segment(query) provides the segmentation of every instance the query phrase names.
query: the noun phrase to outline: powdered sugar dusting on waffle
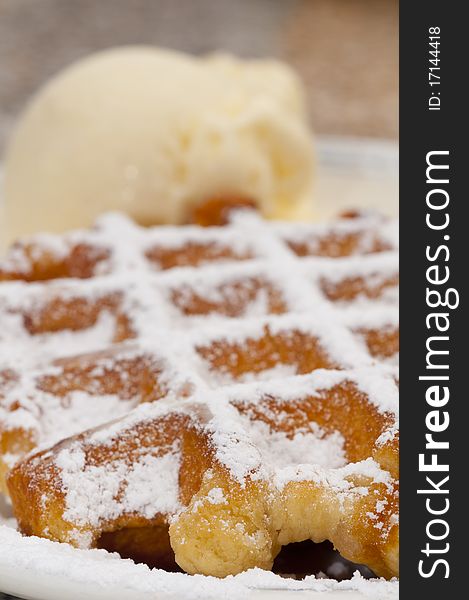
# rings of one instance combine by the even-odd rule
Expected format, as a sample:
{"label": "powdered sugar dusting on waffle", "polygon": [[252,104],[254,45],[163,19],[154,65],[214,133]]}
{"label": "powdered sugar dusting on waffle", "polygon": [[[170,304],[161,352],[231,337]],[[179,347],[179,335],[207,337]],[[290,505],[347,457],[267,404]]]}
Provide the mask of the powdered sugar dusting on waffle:
{"label": "powdered sugar dusting on waffle", "polygon": [[[342,385],[353,385],[380,414],[390,415],[390,424],[379,436],[383,445],[396,434],[398,408],[394,369],[374,356],[356,331],[397,325],[396,295],[397,252],[395,226],[370,217],[339,221],[330,226],[269,224],[250,214],[240,214],[225,228],[169,227],[142,229],[118,214],[102,218],[94,229],[55,238],[37,238],[37,246],[63,262],[72,248],[84,245],[100,250],[99,259],[82,277],[57,278],[42,282],[0,281],[0,315],[2,319],[0,369],[15,372],[17,379],[0,387],[0,433],[19,426],[32,432],[35,444],[43,447],[72,434],[114,419],[118,420],[85,435],[87,445],[109,444],[134,426],[174,412],[189,418],[196,412],[212,442],[217,461],[242,485],[247,477],[272,479],[279,490],[290,482],[307,479],[324,483],[345,494],[366,494],[368,482],[387,482],[388,475],[371,459],[347,466],[343,436],[337,431],[327,431],[314,423],[290,436],[240,414],[238,403],[261,404],[266,397],[278,401],[297,401]],[[65,517],[78,524],[95,526],[122,513],[138,512],[149,520],[159,513],[174,514],[181,508],[178,493],[179,452],[177,444],[158,456],[143,450],[136,461],[117,460],[104,467],[85,463],[85,446],[79,441],[60,451],[55,461],[61,477],[66,503]],[[42,380],[65,379],[63,361],[82,382],[62,392],[42,389]],[[148,369],[124,397],[118,396],[135,374],[121,361],[150,356]],[[29,259],[17,248],[0,269],[27,272]],[[110,353],[90,372],[73,355],[101,350]],[[196,248],[198,265],[184,264],[184,256],[170,264],[165,253],[189,248]],[[356,295],[341,295],[340,283],[347,279],[360,280]],[[121,377],[112,392],[106,392],[107,366]],[[75,329],[66,321],[74,311],[83,324]],[[148,376],[159,395],[146,398]],[[324,239],[331,238],[332,256],[324,255]],[[56,301],[53,318],[48,320],[47,307]],[[275,340],[283,336],[284,355]],[[86,536],[78,540],[84,547],[91,542]],[[339,255],[345,246],[349,255]],[[15,455],[7,456],[11,466]],[[329,294],[326,285],[335,286]]]}
{"label": "powdered sugar dusting on waffle", "polygon": [[[232,225],[222,228],[174,227],[140,228],[121,215],[111,214],[101,219],[95,229],[73,232],[64,236],[47,236],[49,248],[54,245],[51,241],[55,239],[63,255],[63,246],[70,247],[77,244],[89,244],[109,251],[106,268],[101,267],[92,279],[68,279],[29,284],[5,282],[0,285],[0,310],[3,316],[9,314],[11,308],[28,310],[41,304],[41,299],[57,295],[62,298],[85,297],[91,299],[103,294],[118,291],[123,295],[123,309],[129,313],[130,320],[136,323],[137,337],[146,336],[149,327],[173,329],[177,325],[185,329],[194,318],[182,315],[173,308],[169,292],[180,284],[189,287],[207,298],[220,299],[219,285],[242,278],[263,277],[279,290],[289,312],[310,313],[330,311],[329,321],[336,320],[343,309],[337,310],[333,303],[326,300],[318,286],[318,280],[325,275],[334,283],[342,277],[365,276],[376,277],[376,273],[391,274],[397,270],[397,252],[395,247],[379,253],[348,257],[297,257],[283,239],[300,239],[306,231],[313,238],[337,230],[370,230],[383,237],[383,231],[397,228],[394,223],[382,224],[373,217],[338,221],[331,225],[269,224],[250,214],[237,216]],[[180,267],[156,273],[145,256],[146,249],[153,243],[166,247],[177,248],[192,240],[223,243],[228,247],[243,253],[249,247],[253,259],[245,260],[228,260],[214,264]],[[255,315],[266,314],[265,291],[261,291],[237,318],[243,318],[250,313]],[[15,339],[23,331],[18,318],[10,333],[0,333],[6,342]],[[216,312],[194,317],[200,321],[227,318]],[[59,351],[64,354],[69,353],[62,343]],[[36,242],[40,248],[43,240],[40,235]],[[383,303],[377,297],[373,305]],[[29,345],[31,336],[24,341]]]}
{"label": "powdered sugar dusting on waffle", "polygon": [[[397,309],[379,299],[369,300],[367,310],[360,310],[356,302],[345,308],[327,300],[319,289],[319,280],[325,275],[333,283],[342,277],[391,274],[397,269],[396,226],[370,217],[338,221],[331,225],[268,224],[250,213],[236,216],[231,225],[223,228],[175,227],[140,228],[121,215],[111,214],[101,218],[94,229],[72,232],[64,236],[38,236],[32,239],[36,247],[62,259],[69,248],[81,243],[106,250],[108,254],[92,278],[80,279],[54,279],[46,282],[26,283],[14,281],[0,283],[0,313],[2,317],[0,368],[15,368],[19,371],[47,364],[55,358],[107,348],[114,342],[117,316],[125,315],[136,343],[146,347],[166,361],[166,380],[179,377],[181,387],[186,381],[201,388],[233,383],[232,378],[221,372],[216,372],[201,358],[196,349],[219,339],[232,342],[259,338],[267,327],[271,335],[293,330],[315,337],[331,362],[347,369],[361,368],[374,363],[362,341],[352,335],[354,326],[372,327],[383,323],[383,313],[392,324],[397,320]],[[214,302],[224,300],[220,287],[230,281],[253,278],[266,280],[280,293],[287,314],[268,315],[267,291],[263,289],[253,296],[235,320],[215,311],[203,315],[187,316],[171,303],[170,291],[180,286]],[[97,310],[85,327],[76,331],[54,325],[53,330],[31,334],[26,327],[26,316],[34,315],[55,298],[67,301],[82,298],[90,302],[113,296],[101,310]],[[382,238],[384,252],[331,259],[323,256],[299,258],[286,242],[319,239],[332,233],[353,234],[364,230],[373,238]],[[225,260],[195,267],[183,266],[157,272],[144,253],[151,247],[180,248],[187,242],[222,244],[238,255],[253,257],[245,260]],[[245,373],[239,381],[276,380],[276,390],[285,376],[296,372],[291,363]],[[17,385],[10,390],[2,390],[2,427],[13,427],[20,417],[18,411],[5,411],[19,396],[28,397]],[[103,411],[84,420],[73,418],[77,428],[99,423],[128,409],[123,402],[102,401]],[[387,392],[374,393],[370,388],[368,375],[363,371],[354,377],[370,391],[372,402],[383,411],[390,408]],[[6,269],[16,267],[21,250],[17,247],[0,267]],[[40,443],[50,443],[57,438],[47,433],[53,428],[41,426]],[[75,393],[67,397],[67,407],[80,404]],[[370,250],[365,239],[363,249],[358,245],[353,254]],[[32,385],[29,394],[39,396]],[[71,428],[60,429],[69,435]]]}
{"label": "powdered sugar dusting on waffle", "polygon": [[251,435],[255,445],[260,449],[264,463],[270,466],[277,472],[294,465],[303,464],[313,464],[331,469],[345,465],[346,461],[343,438],[337,431],[329,434],[313,423],[310,431],[297,431],[292,438],[283,432],[271,432],[265,423],[259,421],[250,424]]}
{"label": "powdered sugar dusting on waffle", "polygon": [[[389,475],[372,459],[347,467],[343,439],[338,431],[327,432],[313,422],[304,430],[295,432],[293,436],[271,430],[264,422],[241,416],[235,404],[240,402],[261,403],[265,397],[275,397],[277,401],[300,400],[320,391],[354,379],[359,387],[366,382],[364,387],[372,402],[382,402],[387,411],[395,415],[398,408],[396,388],[390,373],[373,374],[371,368],[368,372],[350,371],[318,370],[311,374],[263,382],[229,385],[221,389],[213,390],[198,388],[185,399],[171,395],[160,401],[140,405],[126,416],[86,436],[86,447],[79,442],[60,452],[55,464],[61,469],[66,495],[67,516],[73,521],[85,524],[97,525],[102,519],[113,518],[113,511],[130,513],[135,507],[136,499],[141,498],[140,508],[147,516],[156,514],[164,508],[166,513],[175,514],[180,507],[177,491],[177,448],[173,447],[156,460],[143,451],[134,476],[127,461],[119,459],[106,467],[84,466],[84,449],[90,445],[111,444],[132,434],[135,427],[143,423],[151,423],[164,415],[173,414],[202,416],[205,428],[210,433],[217,460],[227,467],[233,478],[242,484],[247,477],[272,479],[279,490],[291,481],[311,480],[329,485],[345,494],[367,493],[366,481],[357,486],[346,477],[368,478],[368,483],[389,482]],[[148,475],[152,477],[152,492],[148,493]],[[170,477],[163,483],[156,471]],[[388,386],[378,383],[383,380],[388,382]]]}
{"label": "powdered sugar dusting on waffle", "polygon": [[[349,494],[368,495],[368,488],[366,484],[375,483],[382,483],[391,484],[391,478],[388,472],[383,470],[373,459],[370,458],[357,463],[351,463],[341,468],[333,469],[325,469],[319,465],[303,463],[277,471],[274,480],[276,487],[281,489],[291,482],[311,481],[315,483],[327,485],[329,489],[339,492],[345,496]],[[363,485],[358,485],[354,482],[354,478],[358,478],[363,481]]]}
{"label": "powdered sugar dusting on waffle", "polygon": [[[33,369],[27,364],[15,363],[16,378],[0,395],[0,431],[11,431],[19,428],[27,432],[39,447],[49,446],[65,438],[110,420],[124,416],[139,403],[160,397],[170,390],[183,395],[191,384],[190,376],[180,371],[167,362],[167,358],[155,351],[155,345],[148,346],[143,340],[141,343],[119,344],[110,351],[71,357],[64,356],[57,362],[38,364]],[[106,388],[106,381],[114,371],[120,377],[115,383],[117,390]],[[60,332],[58,340],[54,340],[54,345],[67,338],[67,332]],[[145,388],[154,379],[152,386],[158,385],[159,390]],[[137,368],[142,372],[134,373]],[[21,451],[16,458],[21,457]]]}
{"label": "powdered sugar dusting on waffle", "polygon": [[[56,465],[62,470],[62,480],[67,500],[64,517],[79,525],[98,526],[102,520],[115,518],[123,513],[138,513],[149,519],[153,518],[159,513],[173,512],[179,506],[178,495],[178,474],[179,464],[177,448],[162,456],[144,455],[132,465],[125,460],[116,461],[110,466],[103,467],[90,465],[85,466],[85,455],[81,446],[77,446],[60,451],[56,459]],[[125,489],[121,489],[124,480],[126,484]],[[90,544],[85,537],[85,547]]]}

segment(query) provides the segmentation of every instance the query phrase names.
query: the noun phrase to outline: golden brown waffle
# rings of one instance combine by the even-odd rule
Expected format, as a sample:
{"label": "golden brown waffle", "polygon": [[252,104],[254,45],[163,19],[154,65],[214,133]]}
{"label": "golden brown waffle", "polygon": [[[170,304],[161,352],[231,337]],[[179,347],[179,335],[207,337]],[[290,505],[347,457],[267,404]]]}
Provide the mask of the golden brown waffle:
{"label": "golden brown waffle", "polygon": [[0,267],[0,341],[5,349],[0,362],[0,468],[5,472],[35,446],[45,447],[17,463],[8,477],[8,487],[22,531],[83,547],[101,546],[161,566],[171,566],[173,548],[177,563],[188,572],[222,576],[256,566],[268,569],[282,545],[306,539],[331,540],[344,556],[387,577],[397,574],[397,463],[397,396],[395,362],[397,350],[397,256],[395,224],[372,217],[339,220],[330,225],[268,224],[248,213],[239,215],[226,227],[139,228],[117,214],[106,217],[95,229],[59,237],[41,237],[14,248]]}

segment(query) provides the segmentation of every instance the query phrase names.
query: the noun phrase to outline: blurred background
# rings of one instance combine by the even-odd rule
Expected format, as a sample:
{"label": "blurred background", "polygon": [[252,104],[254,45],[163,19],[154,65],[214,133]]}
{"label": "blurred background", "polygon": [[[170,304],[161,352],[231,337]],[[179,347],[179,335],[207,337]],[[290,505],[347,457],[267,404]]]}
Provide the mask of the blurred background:
{"label": "blurred background", "polygon": [[398,0],[0,0],[0,155],[13,121],[37,87],[65,65],[96,50],[115,45],[145,43],[201,54],[221,49],[247,57],[275,57],[285,60],[298,70],[306,85],[313,128],[320,134],[395,139],[397,134],[398,70]]}

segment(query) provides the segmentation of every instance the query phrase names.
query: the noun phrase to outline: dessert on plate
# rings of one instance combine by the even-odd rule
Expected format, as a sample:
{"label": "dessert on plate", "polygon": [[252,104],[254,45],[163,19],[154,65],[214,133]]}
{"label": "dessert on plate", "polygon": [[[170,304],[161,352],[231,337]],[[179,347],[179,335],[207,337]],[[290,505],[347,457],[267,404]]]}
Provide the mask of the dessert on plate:
{"label": "dessert on plate", "polygon": [[[347,213],[329,222],[312,223],[315,160],[300,81],[285,64],[269,60],[243,61],[223,54],[198,58],[156,48],[128,47],[101,52],[65,69],[34,96],[14,131],[5,158],[5,200],[0,218],[0,246],[13,243],[0,263],[0,498],[12,506],[18,531],[1,527],[2,541],[14,550],[9,565],[26,564],[27,574],[38,553],[58,557],[65,570],[99,562],[96,579],[115,561],[136,580],[142,575],[156,590],[161,583],[174,593],[197,582],[217,590],[226,582],[259,587],[259,580],[280,582],[274,574],[346,578],[356,567],[364,574],[391,579],[398,575],[398,259],[396,222],[370,213]],[[146,569],[118,557],[161,569],[200,575],[194,578]],[[315,582],[314,590],[333,590],[337,581]],[[290,576],[285,588],[299,589]],[[397,583],[377,582],[389,588],[394,593]]]}
{"label": "dessert on plate", "polygon": [[59,235],[39,235],[15,244],[0,265],[0,341],[3,349],[0,366],[0,487],[11,499],[21,532],[85,548],[102,547],[155,566],[221,577],[255,567],[270,569],[282,546],[305,540],[330,540],[346,559],[367,565],[377,575],[390,578],[398,574],[398,407],[397,240],[396,223],[373,215],[350,215],[327,224],[267,222],[249,209],[227,214],[219,200],[200,213],[205,225],[215,213],[218,226],[159,226],[144,229],[119,213],[105,216],[92,228]]}

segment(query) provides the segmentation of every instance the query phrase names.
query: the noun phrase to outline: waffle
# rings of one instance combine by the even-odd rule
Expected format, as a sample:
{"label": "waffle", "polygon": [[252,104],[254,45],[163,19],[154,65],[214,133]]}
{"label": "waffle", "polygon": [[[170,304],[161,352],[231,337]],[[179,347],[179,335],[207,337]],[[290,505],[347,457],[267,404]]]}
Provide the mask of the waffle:
{"label": "waffle", "polygon": [[365,564],[385,578],[398,574],[397,471],[397,249],[395,224],[370,216],[338,220],[329,225],[266,223],[249,212],[238,214],[227,227],[159,227],[143,230],[119,215],[107,215],[92,229],[58,237],[42,236],[15,246],[0,267],[0,342],[8,350],[0,365],[0,464],[22,532],[83,547],[103,547],[167,569],[176,561],[186,572],[224,576],[256,566],[268,569],[282,546],[296,541],[329,539],[346,559]]}

